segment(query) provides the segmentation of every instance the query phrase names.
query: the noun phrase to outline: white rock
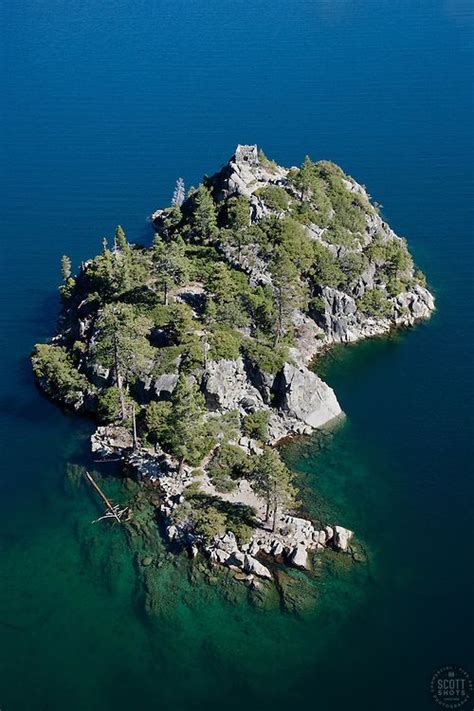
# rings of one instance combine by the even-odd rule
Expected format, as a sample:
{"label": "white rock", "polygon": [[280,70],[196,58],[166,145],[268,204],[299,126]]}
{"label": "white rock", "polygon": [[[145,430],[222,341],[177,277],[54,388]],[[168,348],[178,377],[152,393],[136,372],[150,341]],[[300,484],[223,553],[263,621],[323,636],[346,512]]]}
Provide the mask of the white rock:
{"label": "white rock", "polygon": [[272,576],[269,570],[262,564],[258,560],[247,554],[246,553],[245,560],[245,566],[244,568],[246,572],[255,574],[261,577],[271,579]]}
{"label": "white rock", "polygon": [[309,569],[309,565],[307,549],[304,545],[298,544],[293,550],[290,556],[290,560],[293,565],[300,568],[305,569]]}
{"label": "white rock", "polygon": [[291,417],[301,421],[312,428],[318,428],[329,422],[341,414],[341,409],[333,390],[314,373],[303,366],[298,368],[293,365],[286,363],[276,381],[276,386],[282,410]]}
{"label": "white rock", "polygon": [[348,543],[353,535],[353,531],[336,525],[334,528],[334,544],[335,548],[343,552],[347,551]]}

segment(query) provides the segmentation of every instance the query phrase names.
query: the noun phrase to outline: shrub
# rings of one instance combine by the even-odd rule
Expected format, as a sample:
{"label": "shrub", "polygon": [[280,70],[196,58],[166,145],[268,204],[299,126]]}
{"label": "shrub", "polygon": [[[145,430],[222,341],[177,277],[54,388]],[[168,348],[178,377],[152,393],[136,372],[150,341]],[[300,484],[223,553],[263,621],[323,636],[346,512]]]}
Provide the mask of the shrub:
{"label": "shrub", "polygon": [[404,241],[399,239],[392,239],[384,240],[381,236],[377,236],[367,248],[366,252],[370,259],[384,266],[384,270],[389,277],[395,277],[412,270],[413,263]]}
{"label": "shrub", "polygon": [[277,163],[270,159],[269,160],[262,150],[260,148],[258,151],[258,159],[261,165],[266,168],[270,172],[275,172],[277,168]]}
{"label": "shrub", "polygon": [[391,277],[387,283],[387,291],[390,297],[394,297],[406,291],[406,283],[403,281],[395,277]]}
{"label": "shrub", "polygon": [[167,401],[161,401],[159,402],[152,402],[147,405],[145,412],[145,421],[146,427],[150,440],[154,442],[163,442],[167,440],[168,425],[168,421],[171,411],[172,404]]}
{"label": "shrub", "polygon": [[423,287],[426,287],[426,279],[425,275],[420,271],[422,270],[416,270],[414,274],[414,279],[416,283]]}
{"label": "shrub", "polygon": [[228,329],[215,329],[211,335],[209,341],[209,349],[208,356],[210,360],[218,360],[222,359],[229,360],[235,360],[239,357],[240,353],[241,336],[238,332]]}
{"label": "shrub", "polygon": [[284,345],[274,347],[252,339],[248,338],[243,340],[242,346],[245,354],[249,360],[254,366],[263,371],[268,373],[275,374],[282,368],[289,358],[288,348]]}
{"label": "shrub", "polygon": [[357,305],[360,310],[368,316],[376,318],[385,318],[390,316],[392,308],[390,302],[385,295],[380,289],[375,288],[371,289],[367,289],[361,298],[358,300]]}
{"label": "shrub", "polygon": [[269,185],[254,192],[255,194],[262,198],[268,207],[275,210],[282,211],[286,210],[288,208],[290,197],[284,188],[276,185]]}
{"label": "shrub", "polygon": [[223,444],[216,452],[208,468],[209,475],[214,484],[219,491],[231,491],[235,486],[235,479],[243,477],[248,473],[251,459],[240,447],[229,444]]}
{"label": "shrub", "polygon": [[[118,387],[113,386],[100,392],[98,396],[97,412],[101,421],[108,423],[115,422],[120,419],[122,414],[121,407],[120,391]],[[125,404],[128,412],[129,410],[130,412],[132,400],[128,394],[124,393]]]}
{"label": "shrub", "polygon": [[266,440],[268,433],[268,426],[270,413],[266,410],[259,410],[245,416],[243,420],[243,432],[249,437],[262,441]]}
{"label": "shrub", "polygon": [[367,257],[360,252],[348,252],[340,258],[339,262],[340,268],[345,277],[346,284],[349,284],[359,277],[360,277],[367,266],[368,262]]}
{"label": "shrub", "polygon": [[63,346],[44,344],[37,344],[32,357],[32,363],[34,374],[48,390],[52,396],[61,399],[68,405],[74,406],[80,402],[84,391],[94,388],[84,375],[78,372],[71,357]]}
{"label": "shrub", "polygon": [[340,267],[337,261],[328,248],[319,243],[315,242],[313,246],[313,250],[314,260],[310,272],[311,279],[316,286],[325,286],[336,287],[345,281],[345,276]]}
{"label": "shrub", "polygon": [[203,537],[206,542],[210,542],[214,537],[223,535],[226,531],[226,526],[227,520],[225,514],[211,505],[205,507],[193,509],[192,518],[196,532]]}

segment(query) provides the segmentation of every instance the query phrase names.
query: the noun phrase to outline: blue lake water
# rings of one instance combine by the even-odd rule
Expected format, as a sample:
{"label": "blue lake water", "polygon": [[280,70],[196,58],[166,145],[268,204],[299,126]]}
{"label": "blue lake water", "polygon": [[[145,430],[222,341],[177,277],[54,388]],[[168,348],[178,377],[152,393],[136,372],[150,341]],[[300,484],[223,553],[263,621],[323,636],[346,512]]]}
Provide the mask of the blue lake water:
{"label": "blue lake water", "polygon": [[[2,711],[123,709],[282,708],[297,704],[318,710],[436,709],[427,689],[434,670],[457,663],[472,673],[473,310],[474,7],[466,0],[317,0],[230,2],[188,0],[99,3],[95,0],[6,0],[1,6],[1,111],[0,446],[0,707]],[[430,322],[392,337],[333,351],[318,368],[337,393],[348,419],[332,438],[289,446],[285,456],[300,473],[313,511],[324,509],[358,533],[369,553],[368,567],[325,572],[315,610],[300,618],[227,601],[211,586],[190,584],[180,567],[167,566],[159,580],[163,612],[153,623],[144,617],[137,595],[134,561],[120,533],[91,530],[96,508],[91,496],[73,494],[65,476],[67,462],[86,451],[92,424],[64,415],[38,395],[27,362],[32,345],[53,333],[58,307],[59,259],[69,253],[75,265],[95,253],[120,221],[131,240],[150,240],[147,214],[169,201],[178,175],[190,186],[225,163],[238,143],[259,143],[270,157],[286,165],[299,164],[306,154],[335,161],[367,187],[396,231],[406,237],[437,298],[437,313]]]}

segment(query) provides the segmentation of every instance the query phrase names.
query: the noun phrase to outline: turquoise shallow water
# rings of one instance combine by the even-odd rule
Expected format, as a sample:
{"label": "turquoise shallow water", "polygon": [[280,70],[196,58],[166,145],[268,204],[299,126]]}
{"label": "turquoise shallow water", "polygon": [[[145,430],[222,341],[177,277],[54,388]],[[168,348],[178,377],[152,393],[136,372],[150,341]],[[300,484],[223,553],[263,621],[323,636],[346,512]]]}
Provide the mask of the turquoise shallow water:
{"label": "turquoise shallow water", "polygon": [[[281,708],[300,703],[315,709],[434,709],[427,689],[433,671],[446,664],[460,664],[472,672],[472,439],[473,97],[472,88],[474,12],[465,0],[380,2],[320,1],[235,3],[179,1],[96,3],[19,0],[2,4],[1,214],[0,485],[0,706],[2,710],[96,709]],[[150,239],[146,215],[168,200],[178,174],[190,185],[225,162],[238,142],[258,142],[270,156],[285,164],[299,163],[305,155],[333,159],[366,185],[395,229],[408,240],[436,295],[438,310],[431,322],[392,337],[332,351],[317,368],[336,391],[348,417],[335,434],[289,445],[284,454],[300,474],[311,512],[332,517],[357,531],[368,552],[368,565],[348,566],[326,562],[318,579],[316,605],[300,618],[227,600],[213,585],[191,583],[185,561],[164,565],[157,577],[160,604],[153,622],[144,615],[133,554],[119,531],[106,532],[90,525],[98,510],[95,500],[66,477],[67,462],[85,459],[91,424],[62,414],[34,390],[27,359],[32,344],[53,332],[58,305],[55,289],[61,253],[70,253],[76,264],[91,255],[120,220],[132,239]]]}

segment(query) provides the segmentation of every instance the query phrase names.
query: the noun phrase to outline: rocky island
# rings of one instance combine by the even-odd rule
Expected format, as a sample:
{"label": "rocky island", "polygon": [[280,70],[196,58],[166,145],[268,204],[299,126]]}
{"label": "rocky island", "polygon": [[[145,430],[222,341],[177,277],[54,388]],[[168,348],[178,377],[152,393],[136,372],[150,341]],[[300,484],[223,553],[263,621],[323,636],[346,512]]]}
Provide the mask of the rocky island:
{"label": "rocky island", "polygon": [[171,206],[152,214],[155,236],[152,246],[131,245],[120,225],[111,244],[104,240],[101,254],[82,264],[77,276],[72,276],[70,259],[63,257],[62,310],[57,334],[49,344],[37,344],[32,359],[35,378],[46,395],[64,407],[95,418],[99,424],[92,438],[92,449],[100,458],[120,458],[125,475],[138,481],[149,495],[170,544],[195,556],[203,554],[213,563],[226,566],[248,582],[271,577],[274,562],[311,570],[311,559],[324,547],[351,554],[353,532],[332,521],[311,521],[303,516],[293,477],[274,446],[285,437],[308,434],[344,417],[335,394],[310,368],[316,356],[329,346],[382,334],[429,317],[435,303],[403,240],[386,223],[364,187],[331,162],[306,159],[300,167],[285,168],[268,159],[256,146],[240,146],[224,168],[185,193],[183,180],[178,181]]}

